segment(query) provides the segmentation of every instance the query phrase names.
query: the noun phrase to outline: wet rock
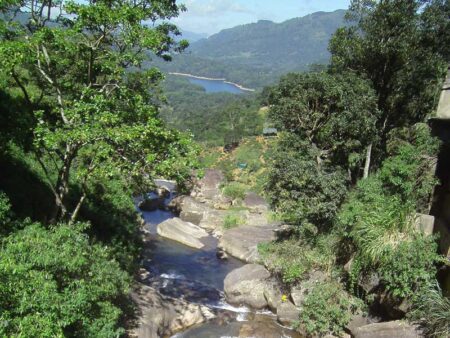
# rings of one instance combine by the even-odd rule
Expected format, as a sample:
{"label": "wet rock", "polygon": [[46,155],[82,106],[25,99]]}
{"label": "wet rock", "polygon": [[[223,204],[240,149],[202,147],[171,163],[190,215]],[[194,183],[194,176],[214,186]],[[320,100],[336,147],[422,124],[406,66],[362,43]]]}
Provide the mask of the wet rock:
{"label": "wet rock", "polygon": [[207,232],[196,225],[191,223],[182,221],[180,218],[173,218],[165,221],[161,223],[157,226],[157,232],[160,236],[179,242],[183,244],[194,248],[201,249],[205,247],[205,243],[201,240],[209,237]]}
{"label": "wet rock", "polygon": [[224,259],[228,259],[228,256],[226,252],[220,249],[218,249],[216,253],[216,257],[219,259],[224,260]]}
{"label": "wet rock", "polygon": [[130,336],[134,336],[148,338],[158,338],[156,337],[171,335],[179,331],[184,330],[194,325],[201,324],[215,317],[214,313],[207,307],[190,303],[180,299],[174,299],[160,295],[155,289],[139,283],[131,295],[138,308],[138,316],[136,326],[134,330],[130,332]]}
{"label": "wet rock", "polygon": [[281,290],[281,286],[275,281],[267,283],[267,284],[264,290],[264,296],[267,302],[268,306],[272,311],[276,312],[277,309],[282,302],[282,299],[283,295]]}
{"label": "wet rock", "polygon": [[265,318],[264,320],[258,321],[247,322],[242,324],[239,331],[239,338],[275,338],[282,337],[301,338],[300,334],[281,327],[272,321]]}
{"label": "wet rock", "polygon": [[300,313],[300,309],[298,309],[295,305],[288,301],[284,302],[282,302],[277,308],[277,320],[282,324],[287,326],[291,326],[296,322],[299,320]]}
{"label": "wet rock", "polygon": [[170,201],[167,206],[167,209],[173,212],[174,214],[179,215],[181,214],[183,202],[186,197],[187,196],[177,196]]}
{"label": "wet rock", "polygon": [[255,309],[261,309],[267,307],[268,304],[264,294],[265,290],[270,278],[270,274],[263,266],[255,264],[247,264],[240,268],[234,270],[227,275],[224,281],[224,289],[227,301],[233,304],[238,304],[247,305]]}
{"label": "wet rock", "polygon": [[277,227],[272,225],[268,225],[264,226],[243,226],[225,231],[219,241],[218,247],[222,249],[232,256],[249,263],[254,263],[259,261],[259,256],[257,246],[260,243],[266,243],[275,240],[275,231]]}
{"label": "wet rock", "polygon": [[265,199],[258,195],[252,192],[250,192],[246,194],[243,202],[245,207],[246,207],[252,212],[259,213],[263,213],[268,211],[269,210],[269,206]]}
{"label": "wet rock", "polygon": [[390,322],[376,323],[363,326],[356,329],[352,333],[355,338],[413,338],[424,337],[424,336],[418,327],[412,325],[404,321],[392,321]]}
{"label": "wet rock", "polygon": [[147,198],[138,203],[138,207],[143,211],[151,212],[160,209],[164,209],[164,205],[165,199],[160,197],[153,197]]}

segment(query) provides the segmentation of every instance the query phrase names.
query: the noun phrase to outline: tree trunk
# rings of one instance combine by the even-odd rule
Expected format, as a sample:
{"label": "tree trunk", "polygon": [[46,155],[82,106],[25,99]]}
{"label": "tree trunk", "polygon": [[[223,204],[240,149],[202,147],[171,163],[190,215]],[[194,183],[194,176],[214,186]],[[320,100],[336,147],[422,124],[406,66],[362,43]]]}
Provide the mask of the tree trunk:
{"label": "tree trunk", "polygon": [[363,178],[366,179],[369,175],[370,166],[371,158],[372,148],[372,144],[371,144],[367,147],[366,156],[364,171]]}

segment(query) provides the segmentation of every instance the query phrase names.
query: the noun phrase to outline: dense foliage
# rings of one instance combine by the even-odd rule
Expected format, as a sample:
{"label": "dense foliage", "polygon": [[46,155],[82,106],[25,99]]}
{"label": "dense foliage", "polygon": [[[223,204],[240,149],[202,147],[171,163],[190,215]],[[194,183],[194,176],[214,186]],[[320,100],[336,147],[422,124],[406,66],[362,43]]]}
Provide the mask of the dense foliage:
{"label": "dense foliage", "polygon": [[261,135],[263,129],[264,117],[259,112],[259,107],[253,95],[248,94],[242,95],[227,93],[207,93],[200,87],[188,83],[188,80],[174,76],[169,76],[165,83],[167,98],[167,102],[161,111],[161,117],[166,121],[168,125],[184,131],[188,131],[193,134],[195,139],[203,143],[218,146],[240,141],[241,137]]}
{"label": "dense foliage", "polygon": [[[168,61],[172,52],[184,50],[187,41],[177,39],[178,29],[165,21],[178,15],[182,8],[173,1],[9,1],[0,1],[0,296],[0,336],[27,336],[116,337],[125,334],[125,319],[133,310],[127,294],[140,254],[140,225],[131,196],[151,188],[155,177],[163,176],[177,180],[182,188],[189,180],[197,149],[188,135],[168,128],[159,117],[162,73],[154,67],[143,69],[144,62],[148,67],[148,50]],[[143,21],[151,21],[153,25],[144,25]]]}
{"label": "dense foliage", "polygon": [[110,337],[122,334],[123,330],[118,324],[122,312],[119,306],[121,299],[128,289],[129,279],[126,273],[120,269],[119,264],[113,260],[105,247],[90,244],[87,236],[81,233],[87,225],[79,224],[72,226],[58,225],[49,230],[38,224],[31,224],[24,229],[6,238],[3,243],[0,259],[0,322],[0,332],[2,336],[45,336]]}

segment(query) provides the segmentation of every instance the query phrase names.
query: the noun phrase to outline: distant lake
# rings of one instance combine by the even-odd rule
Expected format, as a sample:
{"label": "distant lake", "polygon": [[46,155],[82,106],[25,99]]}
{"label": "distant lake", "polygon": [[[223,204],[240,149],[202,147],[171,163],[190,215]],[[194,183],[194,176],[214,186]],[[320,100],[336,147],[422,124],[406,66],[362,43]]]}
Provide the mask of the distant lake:
{"label": "distant lake", "polygon": [[226,92],[236,94],[242,94],[247,92],[239,88],[235,85],[227,83],[223,80],[212,80],[195,78],[195,77],[186,76],[189,82],[193,84],[202,86],[208,94],[209,93]]}

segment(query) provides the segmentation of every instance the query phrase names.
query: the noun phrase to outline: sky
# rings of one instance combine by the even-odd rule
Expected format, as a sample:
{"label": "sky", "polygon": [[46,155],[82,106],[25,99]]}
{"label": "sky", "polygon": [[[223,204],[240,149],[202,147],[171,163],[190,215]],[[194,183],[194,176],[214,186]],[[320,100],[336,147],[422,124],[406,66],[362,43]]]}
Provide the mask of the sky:
{"label": "sky", "polygon": [[281,22],[296,17],[304,16],[311,13],[319,11],[333,11],[337,9],[347,9],[351,0],[181,0],[177,1],[186,5],[188,11],[183,13],[177,18],[173,20],[181,29],[197,33],[204,33],[211,35],[218,32],[223,29],[232,27],[243,24],[255,22],[259,20],[270,20],[276,22]]}

